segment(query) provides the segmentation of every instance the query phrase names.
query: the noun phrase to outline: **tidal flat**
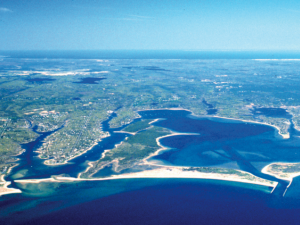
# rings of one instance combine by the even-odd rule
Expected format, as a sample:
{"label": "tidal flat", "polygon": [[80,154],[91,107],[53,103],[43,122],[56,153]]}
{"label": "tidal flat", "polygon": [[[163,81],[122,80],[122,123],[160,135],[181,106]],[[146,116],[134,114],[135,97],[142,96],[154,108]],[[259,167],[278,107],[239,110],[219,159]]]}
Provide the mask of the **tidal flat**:
{"label": "tidal flat", "polygon": [[219,224],[223,221],[233,224],[267,224],[270,220],[274,224],[285,221],[296,224],[299,207],[298,177],[299,161],[298,150],[300,146],[299,133],[299,77],[295,75],[299,69],[299,61],[263,61],[248,59],[239,60],[233,59],[163,59],[87,59],[63,58],[48,60],[36,58],[30,59],[8,57],[3,59],[0,80],[1,91],[0,118],[0,171],[4,175],[3,187],[15,188],[23,193],[0,196],[1,220],[6,224],[32,224],[69,222],[76,224],[84,222],[131,223],[140,221],[144,224],[188,223],[193,224],[209,220]]}

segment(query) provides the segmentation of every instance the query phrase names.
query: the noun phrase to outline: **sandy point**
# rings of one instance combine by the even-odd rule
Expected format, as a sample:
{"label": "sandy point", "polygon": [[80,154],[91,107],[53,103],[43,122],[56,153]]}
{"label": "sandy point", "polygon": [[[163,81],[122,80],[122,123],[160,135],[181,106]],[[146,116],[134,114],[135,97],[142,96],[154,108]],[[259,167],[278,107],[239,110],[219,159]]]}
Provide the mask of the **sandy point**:
{"label": "sandy point", "polygon": [[12,182],[5,181],[4,176],[5,175],[1,175],[0,180],[0,196],[8,194],[22,193],[22,191],[18,189],[12,188],[8,188],[8,187],[11,183]]}

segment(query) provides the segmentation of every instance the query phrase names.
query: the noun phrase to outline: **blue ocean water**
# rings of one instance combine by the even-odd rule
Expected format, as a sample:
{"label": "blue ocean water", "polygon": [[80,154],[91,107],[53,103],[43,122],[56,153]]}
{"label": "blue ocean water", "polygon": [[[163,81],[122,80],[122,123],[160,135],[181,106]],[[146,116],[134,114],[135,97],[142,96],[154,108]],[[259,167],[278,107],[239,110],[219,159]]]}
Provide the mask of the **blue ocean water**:
{"label": "blue ocean water", "polygon": [[300,201],[288,198],[280,198],[270,194],[268,188],[261,186],[222,181],[191,179],[125,179],[119,180],[92,182],[68,183],[57,185],[54,193],[39,196],[29,192],[18,196],[4,196],[0,203],[0,224],[109,224],[265,224],[299,224]]}
{"label": "blue ocean water", "polygon": [[[59,224],[63,223],[84,224],[221,224],[299,224],[299,178],[295,178],[283,197],[287,184],[283,182],[271,195],[271,188],[255,185],[221,181],[185,179],[135,179],[127,180],[60,183],[21,184],[13,183],[12,187],[20,188],[24,193],[5,196],[0,197],[0,224]],[[173,149],[153,158],[167,164],[191,166],[209,166],[241,169],[252,173],[258,176],[277,181],[278,179],[260,173],[260,169],[265,165],[275,161],[299,162],[300,158],[297,154],[300,144],[291,125],[291,139],[283,140],[273,136],[277,131],[271,127],[228,120],[205,118],[193,118],[188,111],[175,111],[162,110],[141,112],[142,118],[165,118],[154,125],[166,127],[178,132],[200,133],[196,136],[178,136],[162,139],[160,143]],[[120,59],[171,59],[211,59],[300,58],[299,52],[217,52],[157,51],[79,51],[57,52],[53,51],[33,52],[0,52],[0,54],[15,58],[62,59],[91,59],[95,58]],[[111,148],[123,140],[127,135],[113,132],[121,129],[110,129],[108,125],[110,118],[103,123],[103,130],[111,133],[110,137],[105,139],[91,150],[67,164],[62,166],[50,167],[43,164],[43,160],[38,158],[35,150],[43,137],[25,146],[27,151],[19,157],[19,165],[13,169],[7,180],[38,178],[48,178],[52,175],[65,174],[75,177],[87,168],[87,162],[99,159],[103,150]],[[264,109],[255,113],[278,117],[291,118],[282,111]],[[162,71],[162,67],[153,67],[137,64],[136,68],[151,71],[157,70]],[[208,66],[202,71],[210,71],[216,66],[212,63],[197,62]],[[50,66],[58,63],[45,60]],[[281,70],[271,72],[280,74],[284,70],[283,66]],[[109,173],[109,169],[98,174]],[[165,70],[169,70],[173,67],[168,65]],[[229,72],[224,69],[217,72]],[[25,64],[21,70],[27,69]],[[232,71],[236,74],[241,71]]]}
{"label": "blue ocean water", "polygon": [[[281,140],[274,138],[275,130],[271,127],[266,126],[219,119],[195,118],[190,116],[190,112],[182,110],[153,110],[140,112],[141,118],[164,118],[154,125],[166,127],[175,131],[199,133],[201,135],[177,136],[162,139],[162,144],[177,149],[157,156],[174,164],[191,163],[190,159],[201,152],[200,144],[206,143],[205,147],[206,151],[215,148],[223,148],[231,158],[231,162],[235,160],[242,169],[261,177],[280,182],[277,188],[272,193],[272,188],[257,185],[211,180],[187,179],[128,179],[104,181],[96,181],[61,183],[44,182],[37,184],[29,184],[13,183],[13,187],[21,189],[24,193],[4,196],[0,200],[0,221],[4,224],[55,224],[59,223],[86,224],[223,224],[281,224],[285,221],[289,221],[289,224],[297,224],[299,220],[297,215],[300,211],[299,193],[296,192],[299,181],[292,186],[292,190],[287,190],[285,198],[283,194],[288,184],[268,175],[262,174],[253,166],[253,156],[249,157],[238,155],[238,151],[233,149],[243,146],[246,140],[253,143],[252,147],[264,144],[268,145],[273,144],[272,148],[285,144]],[[49,177],[52,173],[57,174],[61,172],[75,174],[81,171],[76,165],[83,167],[83,159],[79,158],[73,164],[54,167],[45,166],[41,170],[31,169],[30,163],[27,167],[29,173],[22,178],[34,178]],[[111,136],[107,142],[100,142],[101,146],[96,152],[88,151],[89,160],[100,158],[98,153],[117,142],[121,141],[118,136]],[[202,160],[199,156],[196,161],[198,167],[204,163],[214,165],[218,164],[218,158],[211,161]],[[14,174],[26,167],[27,163],[20,163],[19,167],[15,167],[8,179],[13,180]],[[29,151],[26,157],[41,164],[41,160],[36,157]],[[108,122],[114,115],[103,123],[105,130],[109,129]],[[178,160],[171,161],[172,157]],[[164,155],[169,154],[169,158]]]}
{"label": "blue ocean water", "polygon": [[[118,128],[114,129],[109,128],[109,121],[117,115],[114,112],[107,120],[102,123],[102,130],[110,133],[110,136],[102,140],[99,144],[95,146],[90,150],[80,156],[73,159],[67,164],[60,165],[56,166],[48,166],[44,164],[44,160],[38,157],[37,148],[41,145],[43,140],[54,132],[41,133],[37,133],[40,135],[35,141],[25,144],[22,146],[26,151],[17,157],[18,159],[18,166],[14,167],[9,175],[4,178],[8,181],[11,181],[19,179],[34,179],[49,178],[53,175],[67,174],[73,177],[77,177],[79,173],[84,171],[88,167],[87,160],[92,161],[98,160],[101,156],[105,149],[111,149],[117,144],[124,140],[128,135],[123,133],[114,133],[114,131],[120,131],[123,127]],[[35,128],[32,130],[36,132]]]}

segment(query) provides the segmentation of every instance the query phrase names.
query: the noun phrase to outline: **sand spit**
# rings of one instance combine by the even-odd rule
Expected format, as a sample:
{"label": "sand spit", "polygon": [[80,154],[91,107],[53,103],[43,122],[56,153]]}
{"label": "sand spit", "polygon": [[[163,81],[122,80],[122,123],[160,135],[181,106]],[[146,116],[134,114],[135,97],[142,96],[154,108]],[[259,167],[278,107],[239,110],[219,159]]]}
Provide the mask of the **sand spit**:
{"label": "sand spit", "polygon": [[292,182],[293,178],[299,176],[300,174],[300,172],[294,172],[284,171],[287,169],[295,167],[300,167],[300,163],[290,163],[274,162],[276,163],[272,163],[264,167],[261,171],[263,173],[273,176],[277,177],[275,178],[286,180]]}
{"label": "sand spit", "polygon": [[[162,151],[169,149],[160,143],[160,139],[162,139],[170,136],[181,135],[200,135],[197,133],[174,133],[176,132],[157,138],[156,141],[160,148],[155,152],[142,160],[142,162],[138,165],[150,165],[155,169],[140,171],[142,172],[136,172],[110,176],[105,178],[95,178],[87,179],[67,177],[55,177],[44,179],[39,179],[17,180],[14,182],[21,183],[29,183],[52,182],[62,182],[85,181],[94,181],[109,180],[118,179],[141,178],[182,178],[205,179],[210,179],[230,181],[237,182],[248,183],[266,186],[275,188],[278,183],[260,178],[253,175],[247,172],[236,170],[237,173],[223,172],[219,173],[215,172],[200,172],[197,168],[181,167],[167,166],[155,164],[154,162],[149,162],[148,159],[158,154]],[[236,119],[229,118],[216,116],[206,116],[204,117],[211,118],[219,118],[238,121],[265,125],[275,127],[278,131],[281,136],[285,139],[289,138],[291,136],[288,134],[281,134],[279,127],[265,123],[257,122],[248,120]],[[276,177],[280,179],[284,179],[284,178],[270,169],[271,164],[263,168],[262,172]],[[285,179],[291,181],[293,177],[300,175],[300,173],[290,173]],[[195,116],[192,111],[181,108],[166,108],[166,110],[183,110],[191,112]],[[20,193],[21,191],[15,188],[13,193]],[[102,153],[102,157],[104,157],[106,152],[110,150],[106,150]],[[151,124],[160,119],[156,119],[148,124]],[[145,111],[150,109],[146,109],[144,110],[138,110],[141,111]],[[154,110],[164,110],[162,109],[151,109]],[[9,184],[5,186],[6,189]],[[88,166],[91,166],[90,162]]]}
{"label": "sand spit", "polygon": [[234,120],[249,123],[251,123],[264,125],[271,126],[278,130],[278,134],[284,139],[288,139],[290,138],[290,134],[289,133],[285,134],[281,133],[281,129],[278,126],[262,122],[259,122],[250,120],[246,120],[235,118],[231,118],[218,116],[202,115],[197,115],[193,113],[193,111],[187,109],[181,108],[163,108],[159,109],[148,109],[138,110],[137,112],[141,111],[160,110],[182,110],[190,112],[192,116],[198,117],[201,118],[218,118],[230,120]]}
{"label": "sand spit", "polygon": [[4,176],[5,175],[1,175],[0,184],[0,196],[8,194],[21,193],[21,190],[13,188],[8,188],[8,186],[12,183],[10,182],[5,181]]}
{"label": "sand spit", "polygon": [[[172,132],[172,133],[167,135],[156,138],[156,141],[157,145],[161,148],[159,149],[155,152],[151,154],[147,157],[142,160],[143,162],[143,164],[150,165],[150,164],[153,165],[153,163],[151,163],[147,160],[154,156],[159,155],[160,152],[165,150],[170,149],[170,148],[163,146],[160,142],[161,139],[168,137],[182,135],[201,135],[198,133],[178,133]],[[156,165],[155,163],[154,165]]]}
{"label": "sand spit", "polygon": [[274,125],[266,123],[254,121],[249,120],[237,119],[224,117],[216,116],[204,116],[207,117],[218,118],[230,120],[243,121],[241,122],[251,123],[264,125],[271,126],[278,130],[278,134],[284,139],[288,139],[290,138],[290,134],[289,133],[285,134],[281,133],[281,129],[278,127]]}
{"label": "sand spit", "polygon": [[189,167],[181,167],[161,166],[157,166],[157,168],[155,169],[132,173],[123,174],[119,175],[112,175],[111,177],[103,178],[84,179],[68,177],[54,177],[46,179],[40,179],[18,180],[14,182],[21,183],[29,183],[52,182],[62,182],[85,181],[97,181],[106,180],[123,179],[146,178],[182,178],[205,179],[210,179],[230,181],[236,182],[249,183],[253,184],[266,186],[275,188],[277,186],[277,182],[268,181],[257,177],[247,172],[239,171],[243,176],[237,174],[211,173],[200,172],[196,170],[190,170]]}

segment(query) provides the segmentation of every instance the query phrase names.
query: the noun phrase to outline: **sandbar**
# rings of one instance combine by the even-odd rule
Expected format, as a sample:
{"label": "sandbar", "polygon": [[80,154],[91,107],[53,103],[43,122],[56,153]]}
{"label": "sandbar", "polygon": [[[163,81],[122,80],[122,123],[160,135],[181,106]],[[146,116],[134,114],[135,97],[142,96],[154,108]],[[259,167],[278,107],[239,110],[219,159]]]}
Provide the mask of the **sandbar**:
{"label": "sandbar", "polygon": [[[150,170],[146,170],[139,172],[122,174],[120,175],[113,175],[109,177],[103,178],[97,178],[87,179],[68,177],[54,177],[46,179],[38,179],[18,180],[14,182],[21,183],[29,183],[52,182],[62,182],[85,181],[97,181],[106,180],[123,179],[146,178],[181,178],[204,179],[211,179],[229,181],[247,183],[271,187],[275,188],[278,183],[260,178],[253,175],[249,173],[243,171],[237,170],[238,172],[243,174],[243,177],[237,174],[227,173],[229,174],[221,173],[209,173],[201,172],[194,170],[189,170],[189,167],[183,167],[161,166],[157,166],[157,168]],[[251,177],[251,179],[248,178]]]}
{"label": "sandbar", "polygon": [[0,184],[0,196],[8,194],[21,193],[21,190],[13,188],[8,188],[8,186],[12,183],[10,182],[5,181],[4,176],[5,175],[1,175],[0,180],[1,181]]}

